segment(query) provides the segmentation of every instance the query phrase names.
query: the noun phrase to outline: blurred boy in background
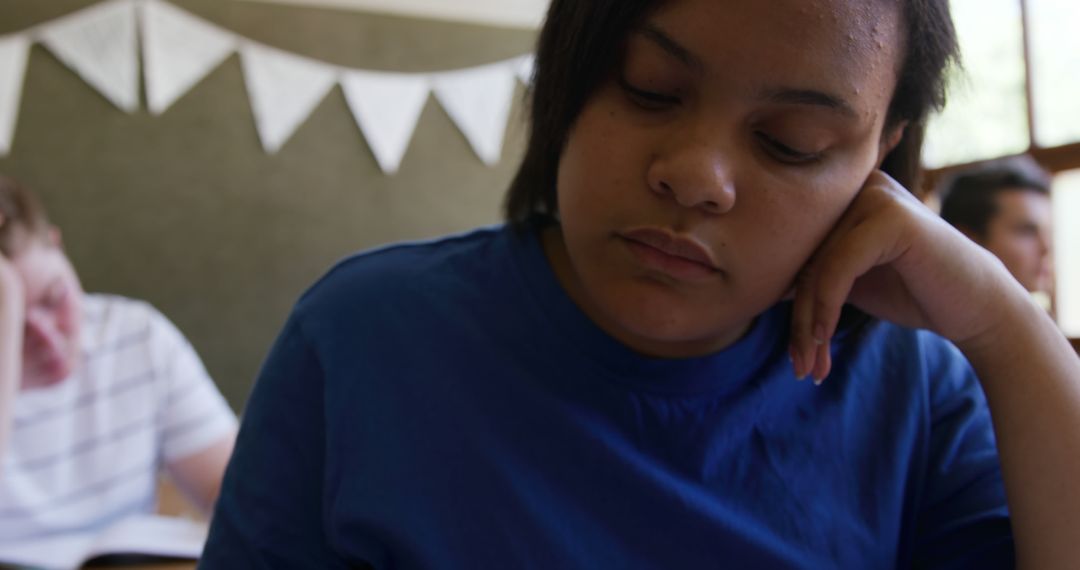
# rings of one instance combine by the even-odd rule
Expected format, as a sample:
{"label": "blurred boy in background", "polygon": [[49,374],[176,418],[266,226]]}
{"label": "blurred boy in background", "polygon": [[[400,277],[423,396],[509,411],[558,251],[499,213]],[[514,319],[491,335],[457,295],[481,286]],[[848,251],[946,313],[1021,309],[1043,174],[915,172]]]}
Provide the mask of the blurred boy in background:
{"label": "blurred boy in background", "polygon": [[237,420],[204,369],[192,346],[166,318],[147,303],[117,296],[85,293],[62,247],[59,229],[52,226],[37,199],[14,180],[0,176],[0,560],[6,546],[70,533],[91,532],[127,516],[156,510],[158,472],[164,468],[189,500],[205,512],[212,508],[235,437]]}
{"label": "blurred boy in background", "polygon": [[959,173],[943,187],[941,214],[943,218],[1000,259],[1014,277],[1048,309],[1053,290],[1052,233],[1052,214],[1048,177],[1034,161],[1027,156],[998,162]]}

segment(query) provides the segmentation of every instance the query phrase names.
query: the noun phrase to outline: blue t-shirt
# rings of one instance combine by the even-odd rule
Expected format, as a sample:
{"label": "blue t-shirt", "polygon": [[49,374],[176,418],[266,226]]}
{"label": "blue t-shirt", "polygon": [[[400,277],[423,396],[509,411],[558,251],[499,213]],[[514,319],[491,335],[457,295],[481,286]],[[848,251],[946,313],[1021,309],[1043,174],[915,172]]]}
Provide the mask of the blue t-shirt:
{"label": "blue t-shirt", "polygon": [[493,228],[427,243],[396,246],[352,257],[337,266],[301,299],[268,357],[247,406],[201,565],[211,569],[265,568],[492,569],[584,569],[1012,567],[1014,547],[986,400],[967,362],[952,345],[931,334],[874,321],[835,340],[833,373],[822,387],[795,380],[786,350],[790,305],[783,303],[762,314],[742,340],[712,356],[671,361],[640,356],[605,334],[567,297],[551,270],[535,233]]}

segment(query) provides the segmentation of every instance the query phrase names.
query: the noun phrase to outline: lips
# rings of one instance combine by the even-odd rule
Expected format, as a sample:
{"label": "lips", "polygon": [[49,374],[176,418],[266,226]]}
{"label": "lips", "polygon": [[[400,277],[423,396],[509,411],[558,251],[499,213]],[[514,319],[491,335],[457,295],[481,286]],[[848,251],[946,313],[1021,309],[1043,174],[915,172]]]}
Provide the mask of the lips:
{"label": "lips", "polygon": [[618,234],[625,242],[638,261],[647,267],[683,280],[701,280],[712,276],[720,271],[707,248],[692,238],[682,236],[666,230],[651,228],[639,228]]}

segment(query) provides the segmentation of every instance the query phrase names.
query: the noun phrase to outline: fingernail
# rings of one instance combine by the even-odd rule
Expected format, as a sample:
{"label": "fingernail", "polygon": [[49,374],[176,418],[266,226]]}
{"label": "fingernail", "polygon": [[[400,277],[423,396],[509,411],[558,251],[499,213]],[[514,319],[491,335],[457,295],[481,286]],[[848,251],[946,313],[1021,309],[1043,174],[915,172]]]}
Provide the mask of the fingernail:
{"label": "fingernail", "polygon": [[815,386],[821,386],[823,383],[825,379],[824,377],[819,377],[815,376],[813,381]]}
{"label": "fingernail", "polygon": [[823,324],[819,323],[815,325],[813,334],[815,343],[819,345],[824,344],[827,340],[825,328]]}
{"label": "fingernail", "polygon": [[798,350],[792,347],[789,352],[789,357],[792,361],[794,376],[795,374],[796,379],[800,381],[804,379],[803,366],[802,357]]}

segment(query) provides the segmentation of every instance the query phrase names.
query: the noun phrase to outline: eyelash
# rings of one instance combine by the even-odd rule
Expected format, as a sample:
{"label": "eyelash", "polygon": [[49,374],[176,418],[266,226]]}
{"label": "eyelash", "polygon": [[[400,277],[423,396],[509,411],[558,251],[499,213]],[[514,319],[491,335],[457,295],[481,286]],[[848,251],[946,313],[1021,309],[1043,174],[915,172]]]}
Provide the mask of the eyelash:
{"label": "eyelash", "polygon": [[[755,134],[773,157],[783,163],[793,165],[808,165],[818,162],[822,157],[822,153],[808,153],[802,152],[782,143],[767,133],[758,130]],[[638,88],[629,83],[624,77],[619,77],[618,81],[621,87],[636,105],[646,110],[655,111],[662,111],[678,105],[681,100],[677,97]]]}
{"label": "eyelash", "polygon": [[624,78],[620,77],[618,81],[621,87],[627,94],[635,104],[644,109],[649,110],[665,110],[679,104],[680,100],[678,97],[650,91],[638,88],[632,85]]}
{"label": "eyelash", "polygon": [[755,134],[774,158],[782,162],[793,165],[808,165],[818,162],[822,157],[823,153],[819,152],[811,153],[802,152],[792,148],[782,143],[770,135],[758,130]]}

